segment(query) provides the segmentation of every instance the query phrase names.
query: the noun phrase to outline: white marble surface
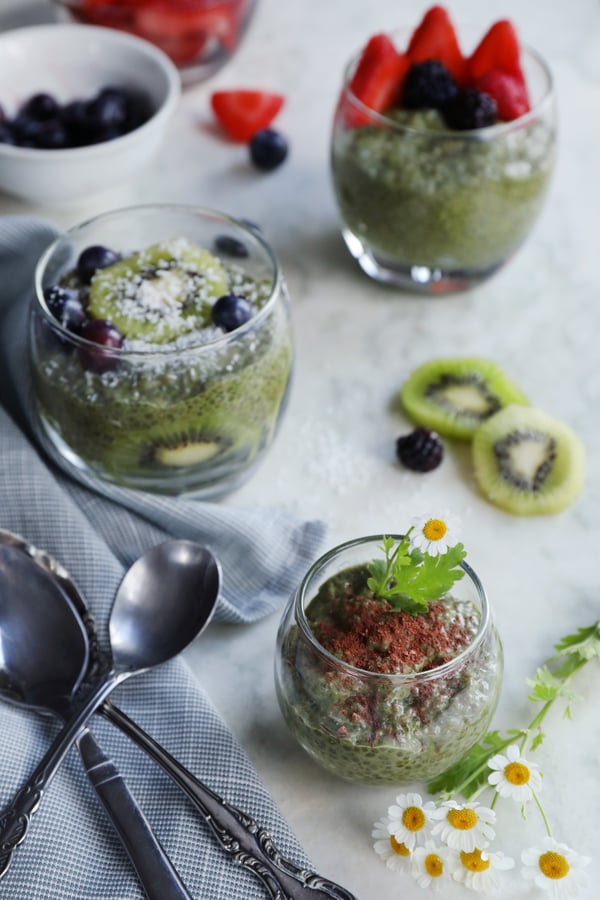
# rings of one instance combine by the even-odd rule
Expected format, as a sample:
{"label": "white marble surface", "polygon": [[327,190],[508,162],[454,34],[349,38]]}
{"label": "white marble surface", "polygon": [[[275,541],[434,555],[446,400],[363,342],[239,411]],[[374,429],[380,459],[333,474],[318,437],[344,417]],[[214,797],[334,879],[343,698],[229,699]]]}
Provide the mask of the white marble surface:
{"label": "white marble surface", "polygon": [[[598,436],[600,300],[598,213],[600,206],[600,4],[595,0],[550,4],[545,0],[455,1],[450,8],[454,19],[483,29],[496,18],[511,17],[523,38],[548,58],[556,79],[560,112],[560,155],[547,205],[529,241],[504,271],[472,293],[430,300],[382,289],[362,275],[342,245],[328,172],[329,129],[343,63],[370,33],[416,22],[429,4],[408,0],[400,6],[393,0],[302,0],[296,3],[263,0],[239,56],[208,83],[186,91],[160,159],[136,183],[68,210],[36,209],[2,196],[0,212],[40,213],[65,226],[117,205],[143,201],[182,201],[212,206],[259,221],[279,254],[292,296],[297,345],[296,373],[290,405],[274,449],[250,482],[224,503],[279,505],[300,515],[325,519],[331,528],[327,544],[364,533],[402,530],[412,514],[441,503],[461,516],[470,561],[486,585],[505,647],[506,675],[495,727],[523,726],[532,715],[525,682],[562,635],[600,616],[596,565],[600,535],[600,440]],[[534,404],[569,423],[585,441],[588,456],[586,486],[580,501],[556,517],[519,519],[491,507],[476,491],[466,450],[448,452],[443,467],[424,477],[400,469],[394,459],[394,441],[408,423],[389,409],[390,399],[412,367],[431,357],[460,353],[489,356],[504,366]],[[190,665],[241,742],[320,871],[345,884],[361,899],[426,896],[409,876],[388,871],[373,854],[369,829],[395,799],[396,789],[350,786],[322,772],[297,746],[283,724],[274,696],[272,663],[278,615],[251,627],[211,627],[186,654]],[[600,824],[600,718],[596,701],[600,672],[596,664],[577,680],[573,722],[555,715],[548,723],[548,740],[536,753],[545,775],[544,798],[556,837],[592,857],[588,898],[597,898],[600,875],[597,853]],[[249,168],[245,148],[224,142],[212,126],[208,100],[211,89],[227,86],[260,86],[285,92],[288,102],[276,124],[291,138],[291,156],[279,170],[265,176]],[[514,855],[544,832],[533,810],[526,824],[506,803],[499,805],[499,844]],[[48,4],[26,0],[0,0],[0,28],[49,16]],[[507,879],[500,895],[507,900],[537,896],[515,877]],[[466,890],[452,886],[446,896],[467,897]]]}

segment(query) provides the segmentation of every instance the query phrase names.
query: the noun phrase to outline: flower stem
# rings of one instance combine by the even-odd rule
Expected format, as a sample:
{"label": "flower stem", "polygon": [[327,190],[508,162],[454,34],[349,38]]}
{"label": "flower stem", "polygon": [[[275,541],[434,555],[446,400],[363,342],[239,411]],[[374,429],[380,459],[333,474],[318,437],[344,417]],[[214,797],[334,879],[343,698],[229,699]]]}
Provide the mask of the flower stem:
{"label": "flower stem", "polygon": [[532,791],[532,795],[535,802],[542,817],[547,834],[550,837],[552,837],[552,831],[547,817],[542,805],[536,792]]}

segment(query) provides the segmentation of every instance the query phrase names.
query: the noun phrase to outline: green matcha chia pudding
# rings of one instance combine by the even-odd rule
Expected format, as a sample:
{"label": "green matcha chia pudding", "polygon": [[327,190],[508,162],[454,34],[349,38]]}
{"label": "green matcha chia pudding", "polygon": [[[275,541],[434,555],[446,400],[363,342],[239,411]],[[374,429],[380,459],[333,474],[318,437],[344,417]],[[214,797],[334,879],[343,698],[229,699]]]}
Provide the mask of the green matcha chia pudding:
{"label": "green matcha chia pudding", "polygon": [[[461,758],[486,732],[499,696],[502,673],[502,652],[483,587],[474,572],[462,561],[458,563],[463,577],[443,596],[429,603],[425,614],[396,609],[372,593],[370,560],[381,554],[382,537],[374,536],[347,542],[329,552],[312,566],[290,602],[279,627],[275,677],[278,699],[286,723],[303,748],[323,767],[347,781],[371,784],[400,784],[434,777]],[[402,541],[401,536],[389,540]]]}
{"label": "green matcha chia pudding", "polygon": [[31,319],[30,342],[33,383],[41,438],[49,450],[71,466],[120,485],[162,493],[192,492],[205,497],[224,493],[240,485],[271,445],[286,401],[291,372],[293,349],[288,296],[276,258],[258,230],[216,212],[188,207],[147,207],[109,213],[66,233],[47,250],[36,271],[36,299]]}
{"label": "green matcha chia pudding", "polygon": [[532,102],[529,111],[513,120],[475,128],[451,128],[443,114],[436,108],[390,108],[382,114],[369,109],[353,94],[349,83],[357,62],[349,68],[335,115],[331,152],[332,177],[345,243],[364,271],[378,281],[424,293],[443,293],[473,287],[491,275],[510,259],[530,233],[543,205],[554,163],[556,132],[554,99],[550,75],[543,61],[530,50],[523,49],[522,60]]}

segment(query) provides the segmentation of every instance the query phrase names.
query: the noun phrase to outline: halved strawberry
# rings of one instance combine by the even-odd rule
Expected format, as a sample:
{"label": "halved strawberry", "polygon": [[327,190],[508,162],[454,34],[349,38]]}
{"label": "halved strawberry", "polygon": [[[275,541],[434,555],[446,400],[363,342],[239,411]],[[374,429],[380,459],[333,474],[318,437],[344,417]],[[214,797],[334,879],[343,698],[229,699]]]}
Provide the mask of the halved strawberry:
{"label": "halved strawberry", "polygon": [[369,40],[362,53],[350,84],[350,90],[364,105],[377,112],[383,112],[399,100],[405,73],[410,65],[408,59],[397,51],[391,39],[386,34],[376,34]]}
{"label": "halved strawberry", "polygon": [[499,20],[490,27],[468,60],[468,76],[470,81],[474,82],[493,69],[499,69],[522,78],[520,62],[520,47],[518,38],[513,25],[509,20]]}
{"label": "halved strawberry", "polygon": [[511,121],[520,117],[530,110],[530,106],[526,86],[523,78],[497,68],[491,70],[473,83],[475,88],[492,96],[496,102],[499,120]]}
{"label": "halved strawberry", "polygon": [[211,96],[211,106],[218,121],[233,140],[240,142],[248,142],[259,131],[268,127],[283,106],[285,99],[283,95],[259,90],[241,89],[216,91]]}
{"label": "halved strawberry", "polygon": [[453,25],[446,10],[440,6],[433,6],[425,14],[421,22],[415,30],[410,40],[407,51],[407,55],[412,63],[422,62],[433,59],[440,60],[460,86],[464,83],[466,72],[466,62],[460,49],[456,33]]}

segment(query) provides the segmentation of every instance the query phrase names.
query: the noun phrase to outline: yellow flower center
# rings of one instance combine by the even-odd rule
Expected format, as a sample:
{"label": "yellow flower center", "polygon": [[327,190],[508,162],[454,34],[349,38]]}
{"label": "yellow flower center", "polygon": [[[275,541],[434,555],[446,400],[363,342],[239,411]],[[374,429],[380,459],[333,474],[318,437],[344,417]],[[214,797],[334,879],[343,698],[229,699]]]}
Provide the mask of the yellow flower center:
{"label": "yellow flower center", "polygon": [[478,821],[478,817],[475,811],[469,808],[465,808],[463,809],[451,809],[447,814],[447,821],[456,829],[465,831],[474,828]]}
{"label": "yellow flower center", "polygon": [[442,539],[447,533],[447,525],[442,519],[429,519],[423,527],[422,532],[425,538],[430,541],[437,541]]}
{"label": "yellow flower center", "polygon": [[434,853],[429,853],[424,860],[424,866],[427,873],[434,878],[440,877],[443,873],[444,866],[443,861],[440,856]]}
{"label": "yellow flower center", "polygon": [[511,784],[519,786],[522,785],[527,784],[530,778],[530,771],[528,767],[522,763],[518,762],[510,762],[504,769],[504,774],[506,778]]}
{"label": "yellow flower center", "polygon": [[547,851],[540,856],[538,862],[540,870],[547,878],[557,880],[563,878],[568,874],[570,867],[565,857],[561,854],[555,851]]}
{"label": "yellow flower center", "polygon": [[410,832],[419,832],[425,825],[426,821],[425,816],[421,808],[414,806],[410,806],[405,809],[402,816],[402,823]]}
{"label": "yellow flower center", "polygon": [[410,856],[410,851],[405,844],[397,841],[393,835],[390,838],[390,844],[394,852],[399,855],[403,857]]}
{"label": "yellow flower center", "polygon": [[491,864],[490,860],[483,860],[480,849],[475,849],[471,852],[462,851],[460,855],[463,866],[470,871],[475,872],[481,872],[487,870]]}

